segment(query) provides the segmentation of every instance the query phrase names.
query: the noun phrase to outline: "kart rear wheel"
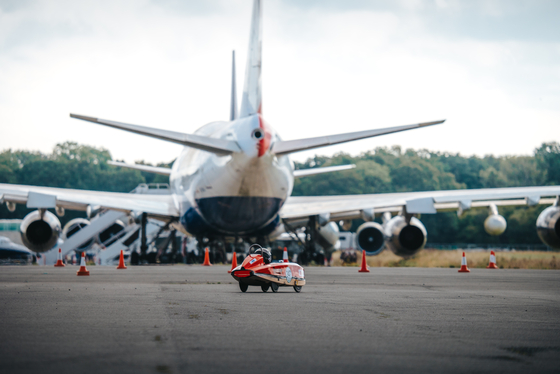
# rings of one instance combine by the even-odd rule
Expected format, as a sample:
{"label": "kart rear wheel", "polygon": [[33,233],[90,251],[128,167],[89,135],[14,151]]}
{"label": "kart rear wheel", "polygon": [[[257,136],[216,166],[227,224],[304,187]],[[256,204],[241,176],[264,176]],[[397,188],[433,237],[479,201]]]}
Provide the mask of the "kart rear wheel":
{"label": "kart rear wheel", "polygon": [[272,283],[271,282],[270,287],[274,293],[278,292],[279,287],[278,284],[274,283]]}
{"label": "kart rear wheel", "polygon": [[244,292],[246,292],[248,288],[248,284],[247,284],[240,282],[239,281],[239,286],[241,291]]}
{"label": "kart rear wheel", "polygon": [[263,292],[267,292],[269,288],[269,287],[268,283],[267,285],[261,285],[261,289]]}
{"label": "kart rear wheel", "polygon": [[294,290],[298,293],[301,292],[302,288],[302,286],[293,286]]}

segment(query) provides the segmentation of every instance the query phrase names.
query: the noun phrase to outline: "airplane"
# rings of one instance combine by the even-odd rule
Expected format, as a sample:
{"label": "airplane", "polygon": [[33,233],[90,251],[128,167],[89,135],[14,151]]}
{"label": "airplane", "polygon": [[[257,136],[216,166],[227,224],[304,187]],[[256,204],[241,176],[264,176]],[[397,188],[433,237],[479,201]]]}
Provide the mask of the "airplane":
{"label": "airplane", "polygon": [[[338,172],[354,167],[346,165],[295,171],[289,157],[293,153],[441,124],[445,120],[439,120],[408,125],[283,141],[278,132],[263,118],[261,84],[262,0],[254,0],[244,87],[239,111],[237,103],[235,75],[235,54],[232,65],[232,90],[229,121],[210,122],[192,134],[124,123],[76,114],[69,114],[73,118],[183,145],[183,149],[170,170],[166,168],[110,162],[115,165],[169,176],[171,193],[156,195],[106,192],[5,184],[0,184],[0,202],[6,202],[9,211],[15,209],[15,204],[26,204],[28,208],[38,209],[26,215],[21,225],[22,240],[27,247],[36,252],[45,252],[54,246],[60,234],[60,221],[49,209],[54,209],[59,216],[66,209],[94,211],[113,210],[129,213],[142,212],[143,226],[148,217],[164,221],[174,228],[196,238],[201,245],[207,246],[225,238],[266,241],[286,232],[291,233],[305,248],[300,259],[303,263],[312,260],[318,245],[328,255],[338,241],[338,222],[342,221],[344,227],[355,218],[367,221],[357,229],[357,247],[371,255],[378,254],[387,247],[399,256],[408,257],[420,251],[426,243],[428,233],[417,215],[453,210],[460,214],[470,208],[487,208],[489,213],[484,226],[489,234],[498,235],[505,231],[507,223],[498,212],[499,206],[551,204],[537,219],[538,234],[544,243],[554,248],[560,248],[560,186],[481,189],[336,196],[291,196],[294,179],[325,172]],[[296,232],[300,228],[305,228],[305,240],[300,240]],[[376,215],[383,217],[383,225],[373,221]]]}
{"label": "airplane", "polygon": [[8,237],[0,236],[0,264],[28,264],[32,263],[33,259],[33,254],[30,250],[23,246],[12,242]]}

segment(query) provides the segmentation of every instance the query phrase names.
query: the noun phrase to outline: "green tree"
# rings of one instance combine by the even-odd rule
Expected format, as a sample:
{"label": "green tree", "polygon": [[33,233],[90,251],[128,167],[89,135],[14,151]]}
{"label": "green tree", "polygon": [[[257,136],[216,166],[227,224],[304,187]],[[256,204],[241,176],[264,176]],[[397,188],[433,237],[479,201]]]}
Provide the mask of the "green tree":
{"label": "green tree", "polygon": [[560,144],[555,142],[550,143],[543,143],[539,148],[535,150],[535,155],[539,169],[545,173],[545,183],[551,185],[556,185],[560,184]]}

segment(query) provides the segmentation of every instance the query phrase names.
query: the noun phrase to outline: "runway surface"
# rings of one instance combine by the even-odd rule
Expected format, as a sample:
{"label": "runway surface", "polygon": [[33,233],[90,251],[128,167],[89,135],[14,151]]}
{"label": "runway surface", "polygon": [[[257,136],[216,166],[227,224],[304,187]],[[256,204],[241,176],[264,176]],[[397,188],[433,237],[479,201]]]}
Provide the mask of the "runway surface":
{"label": "runway surface", "polygon": [[61,269],[35,266],[0,268],[0,373],[357,373],[364,372],[497,373],[558,372],[560,363],[560,271],[502,270],[473,269],[470,274],[459,274],[456,269],[374,268],[367,274],[357,274],[357,268],[306,268],[307,284],[299,295],[291,288],[282,288],[275,294],[252,287],[242,294],[225,266],[162,266],[130,267],[126,270],[91,266],[89,277],[76,277],[76,265]]}

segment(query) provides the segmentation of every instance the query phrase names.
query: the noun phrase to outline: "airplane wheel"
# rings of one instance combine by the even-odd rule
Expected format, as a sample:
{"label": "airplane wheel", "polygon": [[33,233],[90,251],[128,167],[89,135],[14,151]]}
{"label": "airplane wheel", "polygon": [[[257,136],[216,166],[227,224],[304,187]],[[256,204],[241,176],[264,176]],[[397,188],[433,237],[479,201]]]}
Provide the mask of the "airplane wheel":
{"label": "airplane wheel", "polygon": [[270,287],[274,293],[278,292],[279,287],[278,284],[274,283],[272,283],[271,282]]}
{"label": "airplane wheel", "polygon": [[301,292],[302,288],[302,286],[293,286],[294,290],[298,293]]}
{"label": "airplane wheel", "polygon": [[263,292],[267,292],[269,288],[269,285],[261,285],[261,288]]}
{"label": "airplane wheel", "polygon": [[244,292],[246,292],[248,288],[248,285],[244,283],[239,282],[239,286],[241,291]]}

